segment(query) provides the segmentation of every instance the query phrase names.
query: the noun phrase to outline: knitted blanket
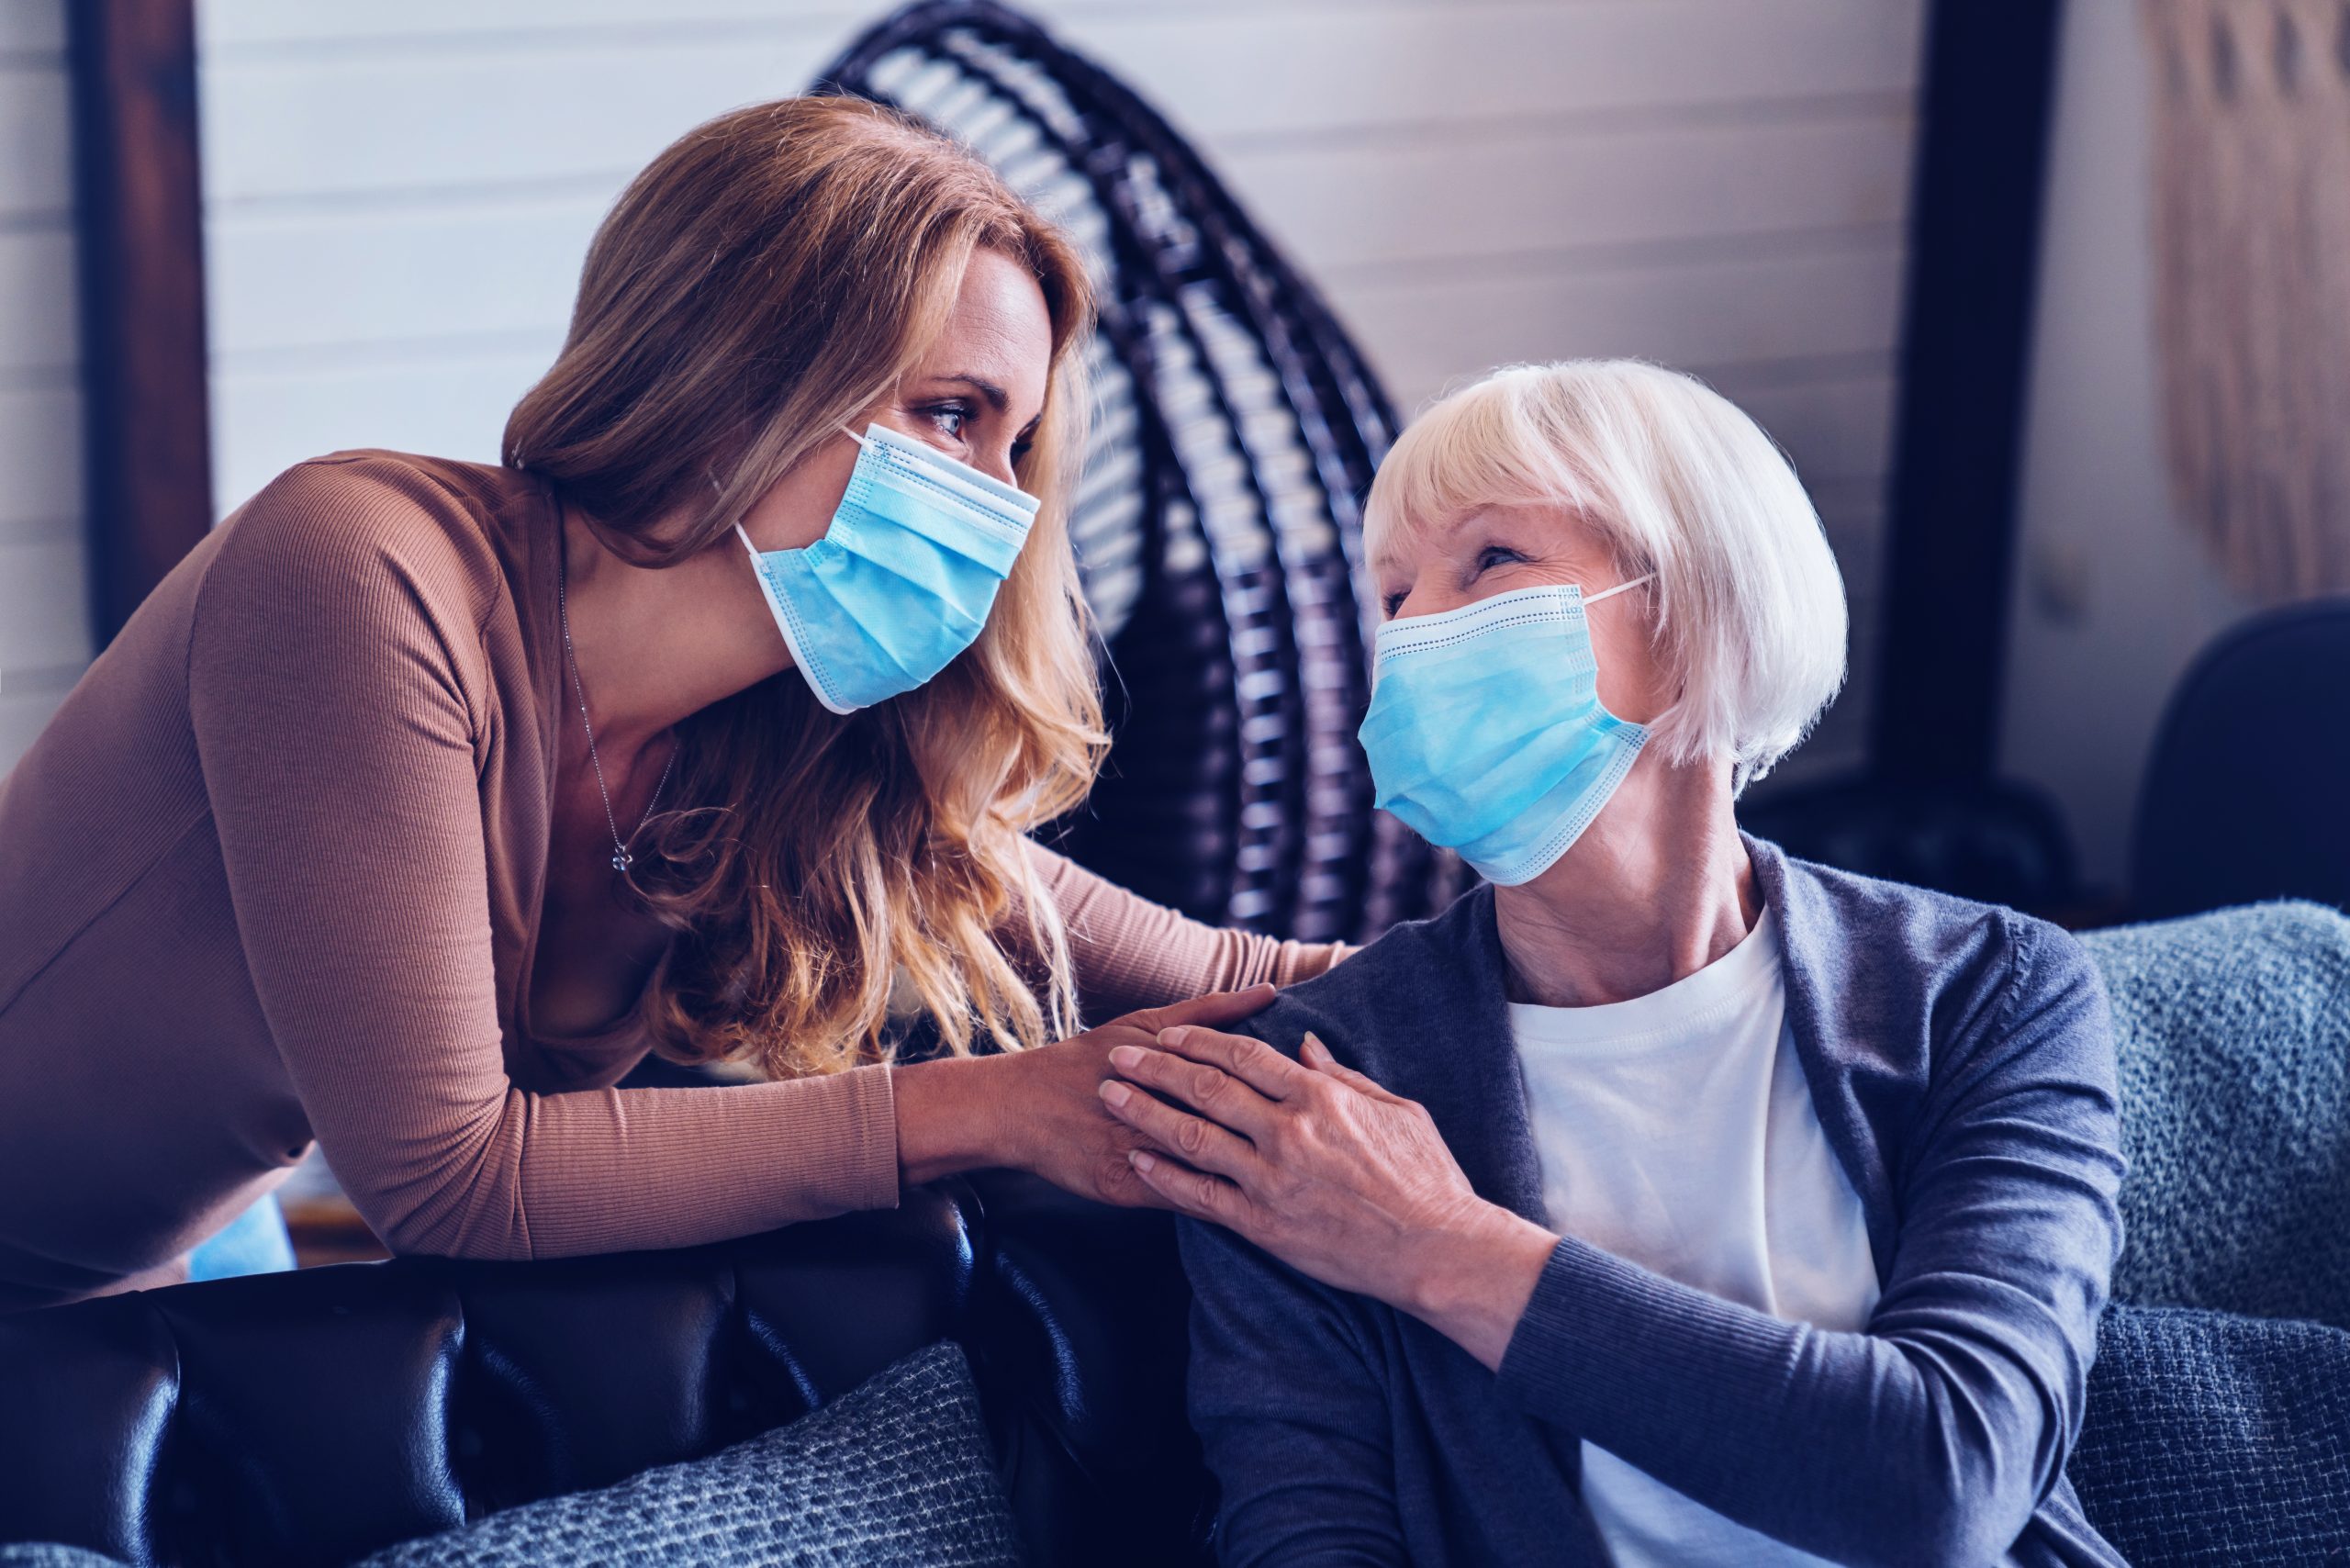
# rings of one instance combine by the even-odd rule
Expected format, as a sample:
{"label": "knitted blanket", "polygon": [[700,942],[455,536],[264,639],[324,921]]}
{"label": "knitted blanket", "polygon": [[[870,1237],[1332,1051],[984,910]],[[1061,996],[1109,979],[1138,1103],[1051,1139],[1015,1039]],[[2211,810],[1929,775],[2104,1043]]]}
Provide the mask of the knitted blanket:
{"label": "knitted blanket", "polygon": [[2118,1025],[2123,1139],[2132,1166],[2121,1193],[2126,1244],[2113,1280],[2116,1300],[2314,1320],[2350,1329],[2350,917],[2317,904],[2284,902],[2089,934],[2081,938],[2106,977]]}

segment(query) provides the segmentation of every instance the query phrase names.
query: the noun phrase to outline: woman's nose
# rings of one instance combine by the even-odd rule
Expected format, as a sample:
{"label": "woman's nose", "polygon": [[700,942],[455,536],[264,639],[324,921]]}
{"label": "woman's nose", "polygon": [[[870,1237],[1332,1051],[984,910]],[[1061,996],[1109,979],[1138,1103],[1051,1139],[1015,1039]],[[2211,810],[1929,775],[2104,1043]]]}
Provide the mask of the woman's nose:
{"label": "woman's nose", "polygon": [[982,454],[974,454],[974,465],[982,473],[1006,485],[1017,487],[1018,483],[1011,455],[1009,445]]}
{"label": "woman's nose", "polygon": [[1391,620],[1440,613],[1458,607],[1467,601],[1467,596],[1455,589],[1434,584],[1416,584],[1405,596],[1387,618]]}

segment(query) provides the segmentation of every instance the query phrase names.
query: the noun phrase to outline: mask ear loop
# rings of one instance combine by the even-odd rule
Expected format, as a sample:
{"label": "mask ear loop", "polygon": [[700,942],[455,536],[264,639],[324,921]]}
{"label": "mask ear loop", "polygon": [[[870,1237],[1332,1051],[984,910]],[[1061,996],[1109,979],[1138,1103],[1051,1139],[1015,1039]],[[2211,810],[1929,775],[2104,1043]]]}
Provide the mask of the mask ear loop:
{"label": "mask ear loop", "polygon": [[1651,572],[1610,588],[1597,594],[1582,599],[1581,602],[1586,606],[1596,603],[1651,581],[1656,577],[1657,573]]}
{"label": "mask ear loop", "polygon": [[[760,553],[752,543],[738,518],[733,526],[733,530],[755,564],[760,560]],[[870,444],[867,438],[843,423],[837,428],[862,449],[869,449]],[[713,489],[722,492],[723,487],[714,474],[710,476]]]}

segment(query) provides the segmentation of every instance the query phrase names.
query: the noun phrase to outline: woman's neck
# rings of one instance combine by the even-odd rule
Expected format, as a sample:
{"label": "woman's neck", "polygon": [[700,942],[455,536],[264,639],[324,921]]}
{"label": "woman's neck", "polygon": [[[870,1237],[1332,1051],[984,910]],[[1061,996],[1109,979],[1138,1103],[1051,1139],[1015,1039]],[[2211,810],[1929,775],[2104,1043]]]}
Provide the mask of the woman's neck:
{"label": "woman's neck", "polygon": [[1624,1001],[1662,989],[1713,962],[1740,942],[1761,912],[1751,864],[1738,833],[1726,771],[1718,767],[1670,767],[1652,756],[1637,764],[1589,828],[1561,859],[1526,885],[1495,889],[1496,922],[1510,972],[1511,1000],[1556,1006],[1583,1006]]}
{"label": "woman's neck", "polygon": [[564,510],[569,623],[580,682],[585,686],[600,752],[609,769],[616,756],[634,758],[658,735],[691,714],[789,666],[789,655],[766,607],[749,560],[740,549],[712,548],[667,568],[638,567],[606,549],[575,507]]}

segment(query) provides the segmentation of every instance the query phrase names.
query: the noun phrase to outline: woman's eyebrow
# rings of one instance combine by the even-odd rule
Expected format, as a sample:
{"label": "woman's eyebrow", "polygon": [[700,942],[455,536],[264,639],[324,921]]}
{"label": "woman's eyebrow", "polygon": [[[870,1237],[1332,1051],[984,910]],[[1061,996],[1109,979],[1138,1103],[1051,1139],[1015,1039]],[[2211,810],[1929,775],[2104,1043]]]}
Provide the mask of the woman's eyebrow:
{"label": "woman's eyebrow", "polygon": [[1008,395],[1002,387],[979,376],[962,373],[957,373],[934,377],[936,381],[963,384],[975,390],[1000,414],[1008,407]]}

